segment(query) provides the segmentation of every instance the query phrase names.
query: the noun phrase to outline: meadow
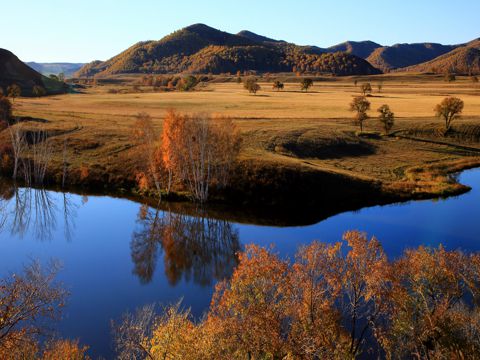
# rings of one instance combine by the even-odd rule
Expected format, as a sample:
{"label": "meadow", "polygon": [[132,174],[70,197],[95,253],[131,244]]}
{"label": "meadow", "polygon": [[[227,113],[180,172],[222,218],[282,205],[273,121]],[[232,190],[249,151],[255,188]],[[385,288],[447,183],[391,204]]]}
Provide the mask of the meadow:
{"label": "meadow", "polygon": [[[302,173],[320,173],[380,184],[388,191],[436,195],[465,190],[452,183],[446,173],[480,164],[480,87],[472,83],[468,77],[459,77],[453,82],[445,82],[442,76],[400,74],[364,77],[340,77],[318,78],[307,92],[301,92],[297,77],[284,76],[285,88],[280,91],[272,89],[273,77],[259,79],[262,89],[255,95],[248,93],[234,77],[219,78],[198,85],[194,91],[184,92],[176,91],[160,92],[151,87],[138,85],[141,76],[120,76],[98,81],[77,93],[37,98],[17,98],[14,103],[15,115],[27,118],[28,127],[46,127],[52,135],[54,147],[63,148],[66,139],[71,178],[78,177],[86,167],[90,178],[75,183],[115,184],[119,187],[127,187],[134,181],[135,165],[135,150],[131,137],[135,116],[140,112],[148,112],[160,133],[164,115],[169,108],[185,113],[205,113],[231,117],[240,130],[243,140],[239,161],[250,165],[274,167],[278,173],[283,169],[293,169]],[[441,132],[443,122],[434,116],[434,106],[448,96],[457,96],[465,102],[462,117],[453,123],[454,130],[446,137]],[[372,83],[373,92],[367,98],[371,104],[370,117],[365,123],[366,136],[358,136],[349,105],[354,96],[360,95],[360,85],[366,82]],[[382,127],[377,118],[377,107],[387,103],[395,114],[395,124],[392,130],[393,136],[382,136]],[[60,169],[62,161],[59,155],[53,159],[53,168]]]}

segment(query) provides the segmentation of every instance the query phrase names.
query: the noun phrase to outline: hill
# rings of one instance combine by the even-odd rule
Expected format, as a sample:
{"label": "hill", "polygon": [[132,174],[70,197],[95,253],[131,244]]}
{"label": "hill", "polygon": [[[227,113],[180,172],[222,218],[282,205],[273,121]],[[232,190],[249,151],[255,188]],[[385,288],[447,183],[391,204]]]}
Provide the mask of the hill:
{"label": "hill", "polygon": [[243,30],[238,34],[232,34],[218,30],[202,24],[196,24],[177,31],[157,41],[150,41],[140,42],[114,57],[104,62],[97,61],[84,66],[74,75],[80,77],[97,75],[102,76],[121,73],[210,73],[216,74],[241,71],[278,72],[292,71],[325,72],[337,75],[353,75],[376,74],[381,73],[362,58],[349,54],[325,54],[324,50],[314,46],[300,46],[282,41],[275,40]]}
{"label": "hill", "polygon": [[375,49],[366,59],[369,62],[374,66],[384,71],[388,71],[394,69],[406,67],[426,62],[451,51],[457,47],[457,45],[445,45],[434,43],[419,43],[415,44],[396,44],[392,46],[386,46]]}
{"label": "hill", "polygon": [[346,41],[346,42],[332,46],[326,49],[326,51],[331,52],[336,52],[340,51],[349,53],[365,59],[375,50],[383,46],[379,44],[371,41],[359,41],[361,42],[353,41]]}
{"label": "hill", "polygon": [[400,71],[423,72],[443,73],[450,72],[461,74],[480,74],[480,39],[476,39],[463,46],[458,47],[451,51],[430,61],[425,62],[417,65],[400,69]]}
{"label": "hill", "polygon": [[278,43],[285,42],[281,40],[277,40],[260,35],[257,34],[247,30],[243,30],[236,34],[239,36],[241,36],[253,41],[261,43],[265,42]]}
{"label": "hill", "polygon": [[47,94],[53,94],[64,93],[67,89],[65,84],[53,80],[42,75],[18,59],[14,54],[9,51],[4,49],[0,49],[0,87],[6,92],[7,87],[14,83],[19,85],[22,90],[22,96],[31,96],[32,92],[33,86],[37,85],[42,87],[46,90]]}
{"label": "hill", "polygon": [[86,64],[82,63],[47,63],[27,62],[26,64],[38,72],[46,76],[53,74],[57,75],[64,72],[65,77],[70,77],[83,66]]}

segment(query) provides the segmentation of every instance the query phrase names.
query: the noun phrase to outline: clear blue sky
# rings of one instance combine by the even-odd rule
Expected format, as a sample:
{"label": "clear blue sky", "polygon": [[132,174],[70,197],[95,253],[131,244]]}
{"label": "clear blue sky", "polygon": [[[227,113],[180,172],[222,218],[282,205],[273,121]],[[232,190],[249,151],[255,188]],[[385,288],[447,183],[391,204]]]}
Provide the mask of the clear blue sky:
{"label": "clear blue sky", "polygon": [[57,61],[76,62],[88,62],[96,59],[103,60],[110,58],[138,41],[158,39],[178,29],[194,23],[203,23],[222,30],[235,33],[244,29],[275,38],[297,43],[326,47],[347,40],[371,40],[386,45],[402,42],[438,42],[446,44],[461,43],[480,37],[480,0],[405,0],[401,1],[377,0],[347,0],[343,1],[301,0],[292,1],[282,0],[195,0],[16,0],[2,1],[2,33],[0,37],[0,47],[13,51],[24,61],[53,62]]}

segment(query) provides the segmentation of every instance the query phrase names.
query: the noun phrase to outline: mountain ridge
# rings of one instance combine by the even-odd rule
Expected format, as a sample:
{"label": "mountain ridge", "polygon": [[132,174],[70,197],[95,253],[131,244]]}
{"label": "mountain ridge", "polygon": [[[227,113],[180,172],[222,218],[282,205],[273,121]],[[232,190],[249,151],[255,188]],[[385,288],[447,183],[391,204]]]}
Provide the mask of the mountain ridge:
{"label": "mountain ridge", "polygon": [[159,40],[138,42],[119,54],[103,62],[96,62],[87,64],[74,75],[79,77],[92,76],[103,76],[121,73],[211,73],[215,74],[240,71],[279,72],[289,72],[293,71],[331,73],[337,75],[364,75],[379,74],[380,72],[363,59],[351,54],[341,53],[328,53],[316,46],[302,46],[282,41],[276,40],[244,30],[237,34],[233,34],[215,29],[203,24],[194,24],[174,32]]}
{"label": "mountain ridge", "polygon": [[10,85],[15,84],[19,85],[22,91],[22,96],[33,96],[33,86],[40,86],[44,88],[47,94],[58,94],[66,92],[67,86],[63,83],[56,81],[45,76],[36,71],[18,59],[18,57],[8,50],[0,48],[0,87],[5,92]]}

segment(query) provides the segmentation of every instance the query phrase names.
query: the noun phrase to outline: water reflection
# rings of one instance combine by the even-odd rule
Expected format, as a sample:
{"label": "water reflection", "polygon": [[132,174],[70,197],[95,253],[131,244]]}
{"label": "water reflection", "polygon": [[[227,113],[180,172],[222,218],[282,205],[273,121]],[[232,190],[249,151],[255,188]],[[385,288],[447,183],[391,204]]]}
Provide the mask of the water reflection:
{"label": "water reflection", "polygon": [[163,211],[142,205],[139,210],[137,222],[140,228],[133,233],[130,247],[134,268],[133,272],[139,277],[142,283],[148,283],[152,281],[159,254],[163,252],[164,260],[165,274],[170,284],[175,285],[183,278],[187,281],[191,281],[204,286],[211,285],[213,280],[220,280],[230,276],[237,263],[236,255],[240,248],[240,244],[238,231],[229,221],[208,218],[203,210],[199,209],[195,216],[191,216],[172,212],[168,210]]}
{"label": "water reflection", "polygon": [[48,241],[54,237],[54,232],[57,227],[57,221],[58,211],[61,211],[63,219],[63,227],[65,238],[69,241],[73,236],[74,220],[76,216],[78,205],[74,203],[72,195],[64,193],[61,194],[61,204],[56,204],[59,202],[56,194],[44,189],[20,188],[10,184],[8,185],[2,184],[0,194],[0,230],[9,230],[11,234],[22,238],[30,232],[34,235],[35,239],[42,241]]}

